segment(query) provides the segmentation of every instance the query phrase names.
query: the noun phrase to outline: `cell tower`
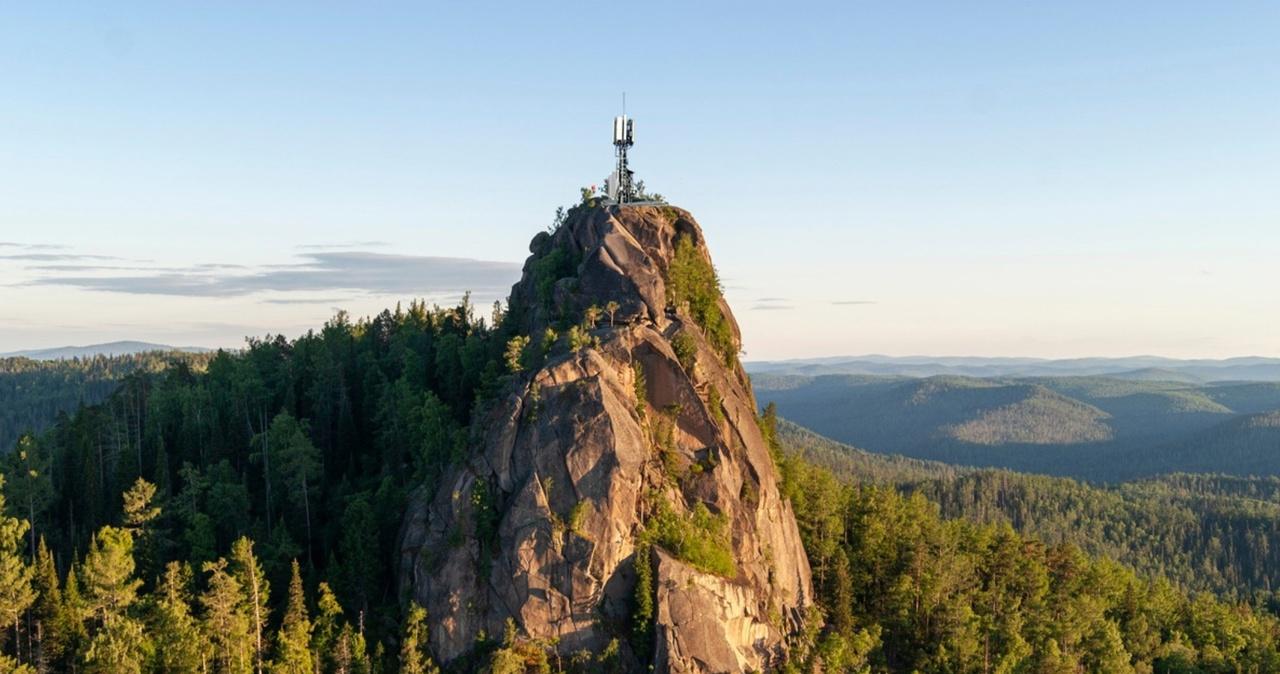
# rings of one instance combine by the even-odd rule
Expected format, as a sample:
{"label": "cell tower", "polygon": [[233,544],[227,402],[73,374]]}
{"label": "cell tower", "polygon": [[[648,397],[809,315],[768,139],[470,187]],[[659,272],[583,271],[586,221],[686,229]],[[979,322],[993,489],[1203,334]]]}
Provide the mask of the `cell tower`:
{"label": "cell tower", "polygon": [[635,201],[637,197],[633,182],[633,173],[628,166],[627,152],[634,142],[633,127],[633,120],[626,116],[624,102],[624,114],[615,118],[613,128],[613,142],[617,159],[617,165],[615,171],[606,182],[606,191],[609,198],[620,204]]}

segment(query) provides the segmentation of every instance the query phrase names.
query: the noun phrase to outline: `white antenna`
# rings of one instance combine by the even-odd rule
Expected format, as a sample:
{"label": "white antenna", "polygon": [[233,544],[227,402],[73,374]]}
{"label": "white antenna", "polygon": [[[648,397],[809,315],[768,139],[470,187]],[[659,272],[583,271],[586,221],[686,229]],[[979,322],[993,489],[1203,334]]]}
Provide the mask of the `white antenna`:
{"label": "white antenna", "polygon": [[610,198],[621,204],[636,200],[636,196],[632,180],[633,172],[628,168],[627,151],[634,143],[633,126],[633,121],[626,116],[626,95],[624,90],[622,97],[623,115],[614,118],[613,139],[617,160],[617,169],[607,182],[606,189]]}

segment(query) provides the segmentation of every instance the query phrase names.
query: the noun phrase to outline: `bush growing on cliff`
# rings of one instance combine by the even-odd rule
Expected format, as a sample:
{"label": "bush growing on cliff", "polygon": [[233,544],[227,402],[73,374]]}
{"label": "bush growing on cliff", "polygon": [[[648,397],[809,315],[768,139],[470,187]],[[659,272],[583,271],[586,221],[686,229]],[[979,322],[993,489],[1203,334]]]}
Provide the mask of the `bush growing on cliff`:
{"label": "bush growing on cliff", "polygon": [[695,339],[688,333],[683,331],[676,334],[671,341],[672,347],[681,366],[687,373],[692,374],[696,364],[697,346]]}
{"label": "bush growing on cliff", "polygon": [[538,259],[533,264],[533,275],[537,299],[544,309],[550,310],[553,302],[555,285],[560,279],[574,276],[577,270],[578,262],[575,255],[567,249],[560,247],[556,247]]}
{"label": "bush growing on cliff", "polygon": [[730,578],[736,576],[736,570],[726,515],[711,513],[704,504],[698,503],[688,515],[680,515],[664,500],[659,499],[655,514],[646,525],[654,543],[664,548],[676,557],[702,571]]}
{"label": "bush growing on cliff", "polygon": [[730,324],[720,308],[722,289],[714,268],[700,253],[690,237],[686,235],[678,238],[667,281],[668,301],[677,306],[687,306],[690,315],[701,328],[712,346],[721,356],[726,364],[732,364],[737,358],[737,348]]}

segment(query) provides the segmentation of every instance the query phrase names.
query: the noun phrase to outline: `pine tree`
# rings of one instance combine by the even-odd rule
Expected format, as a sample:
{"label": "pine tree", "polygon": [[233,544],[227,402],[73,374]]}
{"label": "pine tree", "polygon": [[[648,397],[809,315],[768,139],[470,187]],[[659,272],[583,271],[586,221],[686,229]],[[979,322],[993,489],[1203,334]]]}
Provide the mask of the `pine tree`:
{"label": "pine tree", "polygon": [[402,629],[400,660],[400,674],[438,674],[439,670],[431,659],[428,649],[428,630],[425,610],[415,602],[411,601]]}
{"label": "pine tree", "polygon": [[165,673],[196,672],[204,669],[208,659],[208,642],[191,610],[191,598],[190,589],[193,573],[188,564],[171,561],[167,565],[150,603],[148,625],[157,645],[151,667],[152,671]]}
{"label": "pine tree", "polygon": [[276,637],[276,652],[271,668],[272,673],[285,674],[311,674],[314,670],[314,661],[310,646],[312,629],[305,601],[305,594],[298,564],[296,560],[290,565],[292,571],[286,610],[281,627]]}
{"label": "pine tree", "polygon": [[27,521],[4,515],[5,503],[3,494],[4,478],[0,475],[0,629],[12,628],[14,651],[20,663],[21,646],[19,625],[20,619],[37,597],[32,585],[33,569],[26,562],[22,553],[29,525]]}
{"label": "pine tree", "polygon": [[83,596],[78,579],[78,565],[73,564],[67,575],[63,592],[63,600],[57,621],[57,631],[63,647],[62,662],[67,663],[75,662],[80,656],[81,650],[88,641],[88,632],[85,625],[85,620],[89,613],[87,602]]}
{"label": "pine tree", "polygon": [[42,535],[38,541],[33,582],[37,597],[33,610],[36,647],[35,661],[39,669],[46,670],[61,658],[66,648],[66,641],[63,635],[59,619],[63,609],[63,597],[58,574],[52,555]]}
{"label": "pine tree", "polygon": [[4,460],[5,466],[4,471],[9,480],[4,492],[12,498],[14,511],[24,516],[28,523],[31,551],[35,549],[38,524],[55,495],[50,477],[51,457],[44,444],[28,434],[19,439],[17,446]]}
{"label": "pine tree", "polygon": [[128,491],[123,494],[123,516],[124,528],[130,532],[135,540],[137,564],[140,569],[140,574],[150,578],[150,572],[157,567],[161,554],[159,543],[156,539],[155,522],[161,514],[161,509],[152,503],[157,489],[155,485],[139,477]]}
{"label": "pine tree", "polygon": [[321,475],[321,459],[320,452],[307,436],[307,425],[283,411],[273,419],[269,433],[269,441],[278,461],[278,475],[293,507],[301,511],[306,533],[306,546],[309,559],[313,542],[312,531],[311,493],[317,480]]}
{"label": "pine tree", "polygon": [[233,543],[230,567],[231,571],[242,590],[246,603],[244,614],[250,621],[250,626],[254,660],[254,671],[259,674],[264,671],[268,643],[267,624],[269,612],[269,584],[253,551],[253,542],[246,537],[241,537]]}
{"label": "pine tree", "polygon": [[316,671],[328,671],[331,663],[335,660],[343,612],[338,600],[327,583],[321,582],[318,587],[318,612],[312,639],[312,651]]}
{"label": "pine tree", "polygon": [[228,565],[226,558],[221,558],[214,562],[204,562],[203,570],[209,574],[208,587],[200,599],[205,611],[204,627],[212,646],[215,671],[233,674],[247,674],[253,671],[253,651],[251,621],[244,611],[248,604],[242,586],[227,569]]}
{"label": "pine tree", "polygon": [[86,593],[86,611],[98,626],[90,641],[85,656],[87,671],[124,674],[139,672],[150,648],[142,624],[130,615],[130,609],[136,601],[141,581],[134,578],[133,539],[127,530],[108,526],[101,528],[91,543],[82,568]]}

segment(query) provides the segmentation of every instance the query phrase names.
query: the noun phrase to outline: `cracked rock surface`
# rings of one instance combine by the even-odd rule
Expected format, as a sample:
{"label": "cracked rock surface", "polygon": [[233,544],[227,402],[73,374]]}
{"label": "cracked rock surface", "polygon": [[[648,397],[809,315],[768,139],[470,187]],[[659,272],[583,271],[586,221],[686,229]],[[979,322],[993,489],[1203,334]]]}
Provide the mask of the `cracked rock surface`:
{"label": "cracked rock surface", "polygon": [[[447,471],[434,494],[420,489],[411,500],[401,529],[401,589],[427,609],[435,657],[446,663],[468,654],[481,638],[501,635],[509,618],[521,637],[567,654],[584,649],[597,654],[616,638],[627,671],[738,672],[767,671],[783,662],[789,636],[799,631],[811,602],[810,572],[790,506],[779,497],[776,472],[756,422],[756,404],[747,378],[735,359],[716,352],[685,308],[670,305],[666,282],[678,239],[688,237],[704,260],[710,261],[701,229],[688,212],[667,206],[576,207],[556,231],[535,236],[522,278],[511,290],[511,317],[537,349],[548,326],[560,331],[557,344],[511,382],[474,427],[470,461]],[[681,514],[700,504],[725,519],[735,567],[732,578],[706,573],[657,545],[648,557],[654,611],[650,642],[634,643],[637,542],[658,498]],[[589,327],[585,346],[571,352],[564,337],[567,325],[581,323],[588,307],[612,303],[618,307]],[[737,344],[738,330],[726,303],[719,301]],[[656,439],[660,422],[664,431],[665,462]],[[684,365],[672,344],[683,334]]]}

